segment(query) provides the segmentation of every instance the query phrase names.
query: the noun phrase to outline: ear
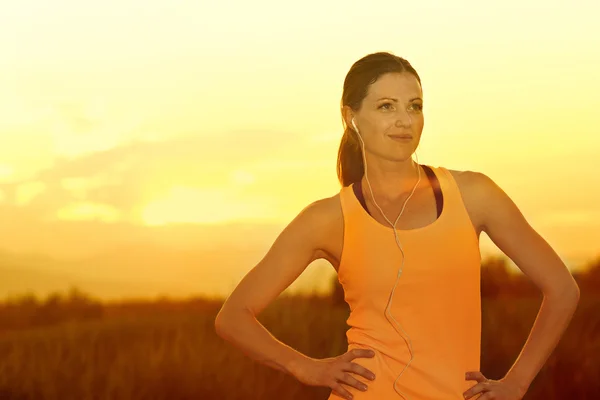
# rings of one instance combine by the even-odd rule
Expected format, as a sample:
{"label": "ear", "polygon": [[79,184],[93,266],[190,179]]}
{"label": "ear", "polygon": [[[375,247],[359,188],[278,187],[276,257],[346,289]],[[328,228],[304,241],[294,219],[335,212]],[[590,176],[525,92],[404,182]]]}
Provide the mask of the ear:
{"label": "ear", "polygon": [[352,127],[352,123],[351,122],[352,120],[355,116],[354,112],[351,107],[347,106],[343,106],[342,110],[342,114],[344,122],[346,127]]}

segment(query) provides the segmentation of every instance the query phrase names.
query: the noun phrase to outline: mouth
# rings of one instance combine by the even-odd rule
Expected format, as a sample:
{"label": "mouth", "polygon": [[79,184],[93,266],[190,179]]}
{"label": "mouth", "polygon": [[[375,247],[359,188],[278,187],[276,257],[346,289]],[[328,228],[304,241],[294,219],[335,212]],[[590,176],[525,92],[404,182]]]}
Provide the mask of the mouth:
{"label": "mouth", "polygon": [[411,141],[413,137],[411,136],[413,135],[389,135],[390,138],[396,141],[407,142],[407,141]]}

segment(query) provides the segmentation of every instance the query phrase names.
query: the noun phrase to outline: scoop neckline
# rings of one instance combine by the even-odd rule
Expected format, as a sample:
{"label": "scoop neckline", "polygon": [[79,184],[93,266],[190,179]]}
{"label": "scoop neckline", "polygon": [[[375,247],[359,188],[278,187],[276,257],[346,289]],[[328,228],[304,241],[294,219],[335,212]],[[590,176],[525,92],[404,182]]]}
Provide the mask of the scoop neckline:
{"label": "scoop neckline", "polygon": [[[441,219],[445,217],[446,211],[448,207],[448,199],[447,195],[446,184],[440,179],[440,175],[437,170],[438,168],[429,166],[435,175],[438,181],[443,201],[442,211],[435,221],[421,227],[410,229],[403,229],[395,228],[396,232],[411,233],[430,229],[438,225]],[[354,192],[354,182],[349,187],[354,204],[360,209],[360,214],[365,218],[378,227],[387,231],[395,231],[392,226],[383,224],[378,221],[364,209]]]}

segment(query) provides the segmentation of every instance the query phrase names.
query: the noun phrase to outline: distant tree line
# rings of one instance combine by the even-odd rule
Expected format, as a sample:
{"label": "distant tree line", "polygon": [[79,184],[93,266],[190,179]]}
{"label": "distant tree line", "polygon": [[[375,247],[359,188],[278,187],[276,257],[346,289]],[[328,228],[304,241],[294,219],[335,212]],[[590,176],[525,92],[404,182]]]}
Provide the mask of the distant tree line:
{"label": "distant tree line", "polygon": [[[509,260],[503,256],[492,256],[482,260],[481,269],[481,294],[482,298],[493,298],[506,297],[510,298],[527,297],[541,297],[541,293],[529,278],[523,274],[518,274],[511,272],[508,264]],[[579,272],[573,272],[572,274],[578,285],[582,293],[588,293],[597,292],[600,288],[600,256],[594,260],[583,266]],[[343,289],[336,276],[332,280],[332,302],[336,305],[345,305]]]}
{"label": "distant tree line", "polygon": [[[31,293],[8,298],[0,303],[0,332],[11,330],[26,329],[74,321],[83,321],[109,317],[133,315],[139,317],[181,312],[214,313],[221,307],[223,299],[213,298],[195,297],[183,300],[173,300],[164,296],[154,299],[130,299],[108,303],[95,299],[73,286],[66,294],[56,293],[51,294],[44,299],[40,299]],[[508,266],[508,259],[502,256],[482,259],[481,276],[481,294],[483,298],[498,298],[502,297],[513,298],[538,297],[542,295],[526,275],[512,273]],[[597,293],[600,288],[600,256],[573,274],[583,294]],[[335,274],[331,282],[332,289],[328,301],[335,306],[346,306],[343,289]],[[314,301],[321,302],[323,296],[298,294],[290,297],[304,298],[303,302]],[[283,295],[281,299],[291,295]]]}
{"label": "distant tree line", "polygon": [[79,321],[82,320],[94,319],[102,317],[104,311],[103,306],[100,302],[95,300],[76,288],[71,288],[67,294],[54,293],[49,295],[46,299],[40,299],[32,294],[27,294],[6,299],[4,302],[0,303],[0,331],[5,330],[24,329],[55,324],[75,320]]}

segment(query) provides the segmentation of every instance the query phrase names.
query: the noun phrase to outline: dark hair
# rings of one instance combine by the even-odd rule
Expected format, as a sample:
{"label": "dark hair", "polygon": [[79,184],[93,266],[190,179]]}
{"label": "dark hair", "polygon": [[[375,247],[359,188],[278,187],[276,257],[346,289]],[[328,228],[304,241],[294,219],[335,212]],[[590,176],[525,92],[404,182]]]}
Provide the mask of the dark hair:
{"label": "dark hair", "polygon": [[[401,73],[405,72],[413,74],[421,85],[420,78],[416,71],[407,60],[387,52],[376,52],[362,58],[354,63],[347,74],[344,82],[341,106],[349,106],[355,111],[359,110],[370,86],[383,74],[391,72]],[[344,187],[360,180],[364,173],[363,159],[361,145],[352,127],[345,126],[338,152],[337,169],[338,180]],[[342,123],[345,124],[342,113]]]}

